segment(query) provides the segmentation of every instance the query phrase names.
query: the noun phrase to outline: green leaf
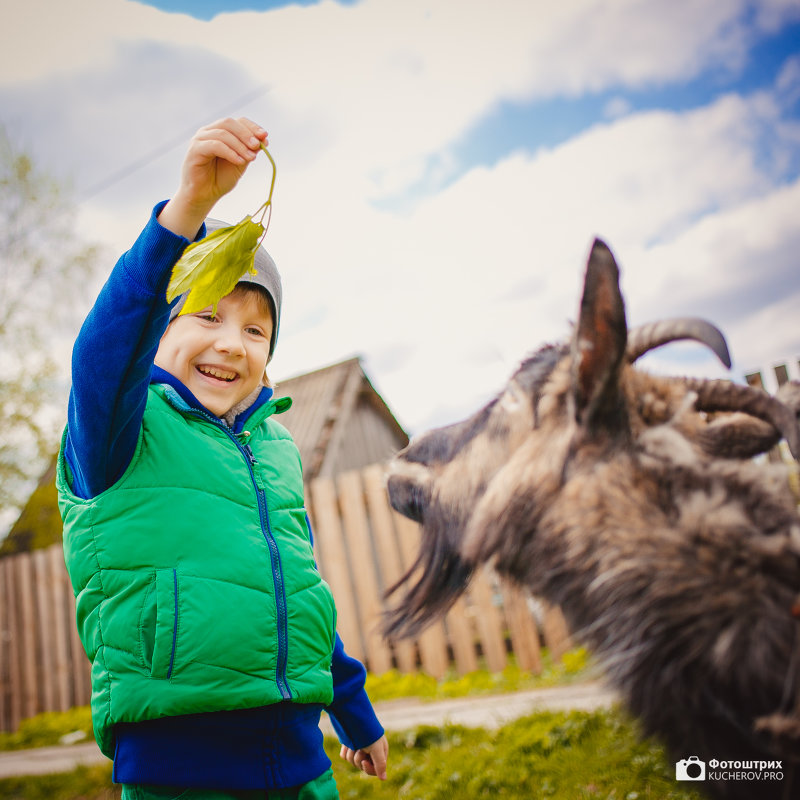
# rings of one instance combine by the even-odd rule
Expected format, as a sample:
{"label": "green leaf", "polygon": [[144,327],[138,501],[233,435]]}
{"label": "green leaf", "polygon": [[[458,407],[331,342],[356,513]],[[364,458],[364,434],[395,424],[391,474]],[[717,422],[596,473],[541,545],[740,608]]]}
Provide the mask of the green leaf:
{"label": "green leaf", "polygon": [[180,314],[195,313],[211,306],[213,313],[219,300],[231,292],[244,274],[249,271],[255,273],[254,258],[264,227],[247,216],[239,224],[216,230],[203,239],[188,246],[179,260],[174,266],[167,292],[167,301],[171,302],[180,295],[190,291]]}

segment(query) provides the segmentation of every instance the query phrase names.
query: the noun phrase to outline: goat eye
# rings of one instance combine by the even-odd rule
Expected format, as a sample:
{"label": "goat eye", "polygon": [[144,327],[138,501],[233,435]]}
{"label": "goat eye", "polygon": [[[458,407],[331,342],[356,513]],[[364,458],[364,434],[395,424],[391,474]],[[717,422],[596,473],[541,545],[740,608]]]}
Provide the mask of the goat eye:
{"label": "goat eye", "polygon": [[521,402],[521,397],[514,391],[510,390],[505,392],[499,404],[504,411],[509,412],[514,412],[519,409]]}

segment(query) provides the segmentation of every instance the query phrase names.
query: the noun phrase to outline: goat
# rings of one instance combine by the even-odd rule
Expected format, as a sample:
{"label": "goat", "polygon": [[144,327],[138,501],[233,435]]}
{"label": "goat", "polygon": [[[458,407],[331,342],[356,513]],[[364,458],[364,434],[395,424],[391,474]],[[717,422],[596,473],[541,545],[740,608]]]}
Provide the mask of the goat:
{"label": "goat", "polygon": [[691,338],[706,344],[730,367],[724,336],[711,324],[695,318],[656,323],[628,332],[617,264],[606,244],[596,239],[590,253],[578,319],[570,344],[546,345],[522,363],[502,393],[466,421],[416,436],[391,464],[387,485],[393,508],[422,524],[422,546],[415,564],[391,592],[410,586],[386,620],[389,639],[416,633],[456,601],[478,565],[491,561],[497,572],[561,608],[573,634],[588,645],[646,734],[659,736],[675,759],[694,756],[704,761],[780,761],[784,779],[763,782],[707,781],[704,788],[724,798],[800,797],[800,517],[786,477],[786,467],[753,459],[785,438],[795,459],[800,451],[800,384],[790,382],[776,395],[723,380],[657,377],[634,367],[643,353],[672,340]]}

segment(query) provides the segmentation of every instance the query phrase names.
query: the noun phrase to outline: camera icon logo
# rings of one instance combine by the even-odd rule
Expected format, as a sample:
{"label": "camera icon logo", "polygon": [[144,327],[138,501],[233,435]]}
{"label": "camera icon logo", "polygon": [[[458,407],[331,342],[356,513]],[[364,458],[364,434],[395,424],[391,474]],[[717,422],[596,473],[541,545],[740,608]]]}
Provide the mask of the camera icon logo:
{"label": "camera icon logo", "polygon": [[703,781],[706,777],[706,764],[694,756],[676,762],[675,768],[676,780],[683,781]]}

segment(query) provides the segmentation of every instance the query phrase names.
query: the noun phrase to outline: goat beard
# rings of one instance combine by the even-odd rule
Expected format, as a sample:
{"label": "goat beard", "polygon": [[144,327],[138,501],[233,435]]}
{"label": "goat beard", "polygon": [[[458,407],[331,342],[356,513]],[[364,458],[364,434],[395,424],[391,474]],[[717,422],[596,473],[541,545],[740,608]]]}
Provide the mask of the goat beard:
{"label": "goat beard", "polygon": [[436,619],[445,614],[466,589],[474,572],[474,566],[463,559],[453,539],[453,526],[442,519],[437,519],[434,511],[429,521],[427,512],[423,530],[424,539],[416,560],[404,575],[386,591],[386,595],[391,596],[418,575],[417,579],[406,592],[399,604],[388,611],[385,617],[384,632],[389,640],[414,636]]}
{"label": "goat beard", "polygon": [[446,500],[441,494],[433,496],[425,509],[422,527],[423,539],[415,562],[400,580],[386,592],[388,597],[418,576],[396,607],[387,613],[384,629],[388,638],[410,637],[444,614],[465,591],[478,565],[494,561],[498,570],[517,583],[531,587],[536,562],[526,559],[525,552],[533,538],[540,510],[547,507],[544,497],[551,495],[563,478],[563,466],[570,452],[574,431],[571,427],[559,436],[558,446],[551,447],[544,471],[536,467],[542,461],[533,457],[539,445],[533,436],[524,442],[505,465],[492,476],[487,487],[473,487],[478,499],[465,508]]}

